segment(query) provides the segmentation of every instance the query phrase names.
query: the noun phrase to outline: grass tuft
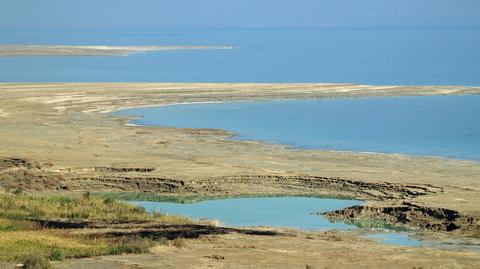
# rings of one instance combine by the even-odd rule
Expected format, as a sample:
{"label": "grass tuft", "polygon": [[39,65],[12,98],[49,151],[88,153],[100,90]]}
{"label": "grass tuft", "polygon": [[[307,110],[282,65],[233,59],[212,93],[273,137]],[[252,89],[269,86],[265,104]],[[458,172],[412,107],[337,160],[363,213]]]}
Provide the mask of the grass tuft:
{"label": "grass tuft", "polygon": [[[33,196],[21,193],[16,195],[5,193],[0,193],[0,218],[12,220],[29,220],[52,219],[71,219],[115,221],[152,221],[169,224],[180,224],[189,223],[188,219],[183,217],[159,214],[151,214],[146,212],[144,208],[118,201],[110,197],[104,198],[97,198],[84,195],[81,197],[72,198],[63,196],[51,196],[47,197],[39,196]],[[2,230],[2,226],[0,222],[0,230]]]}
{"label": "grass tuft", "polygon": [[43,256],[37,253],[33,253],[35,254],[29,254],[21,258],[22,263],[24,269],[49,269],[53,268],[49,261],[43,257]]}
{"label": "grass tuft", "polygon": [[157,224],[188,224],[191,220],[179,216],[165,215],[158,213],[148,213],[142,208],[110,198],[103,198],[93,197],[85,194],[79,197],[49,196],[35,196],[24,193],[0,193],[0,261],[9,262],[20,262],[36,269],[50,268],[48,261],[57,261],[69,258],[77,258],[104,255],[112,255],[124,253],[145,253],[156,243],[151,239],[133,235],[129,236],[93,238],[86,235],[75,233],[67,229],[53,229],[45,228],[38,224],[42,220],[62,219],[66,221],[85,220],[90,221],[125,222],[153,222]]}

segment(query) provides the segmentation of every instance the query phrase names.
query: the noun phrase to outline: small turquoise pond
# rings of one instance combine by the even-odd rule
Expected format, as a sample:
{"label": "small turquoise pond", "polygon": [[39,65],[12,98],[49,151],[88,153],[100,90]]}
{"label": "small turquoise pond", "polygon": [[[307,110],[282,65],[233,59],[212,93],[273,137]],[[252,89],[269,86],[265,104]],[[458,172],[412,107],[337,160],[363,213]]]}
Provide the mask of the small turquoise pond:
{"label": "small turquoise pond", "polygon": [[[225,226],[261,226],[294,228],[306,230],[352,230],[357,228],[356,226],[340,222],[331,222],[319,213],[336,210],[355,205],[359,205],[363,202],[356,200],[326,199],[322,198],[302,197],[262,197],[260,198],[236,198],[209,200],[193,203],[150,202],[146,201],[132,201],[133,204],[144,207],[148,212],[157,212],[187,216],[196,219],[201,219],[218,220]],[[410,238],[407,233],[402,233],[390,231],[388,232],[381,232],[366,236],[376,239],[383,243],[410,246],[421,246],[420,241]]]}
{"label": "small turquoise pond", "polygon": [[323,216],[315,213],[320,213],[361,204],[361,201],[353,200],[325,199],[301,197],[273,197],[263,198],[239,198],[210,200],[187,204],[164,202],[132,202],[135,204],[143,207],[148,211],[156,211],[169,214],[177,214],[190,217],[196,219],[204,218],[214,220],[219,220],[223,225],[230,226],[261,226],[284,227],[290,227],[302,229],[351,229],[356,227],[339,222],[333,223],[329,221]]}

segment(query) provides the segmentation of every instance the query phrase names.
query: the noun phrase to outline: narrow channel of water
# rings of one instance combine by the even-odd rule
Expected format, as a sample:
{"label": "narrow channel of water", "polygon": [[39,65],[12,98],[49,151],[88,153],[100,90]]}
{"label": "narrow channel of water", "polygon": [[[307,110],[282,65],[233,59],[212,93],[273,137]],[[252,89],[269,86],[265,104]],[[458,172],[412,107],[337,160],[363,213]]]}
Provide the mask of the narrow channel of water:
{"label": "narrow channel of water", "polygon": [[[196,219],[201,219],[218,220],[225,226],[245,227],[248,226],[260,226],[294,228],[305,230],[352,230],[358,227],[341,222],[331,222],[322,215],[316,213],[321,213],[360,204],[363,202],[356,200],[349,200],[301,197],[262,197],[260,198],[234,198],[209,200],[192,203],[150,202],[144,201],[132,201],[133,204],[144,207],[148,212],[157,212],[187,216]],[[377,240],[383,243],[388,244],[411,246],[420,246],[421,242],[409,237],[409,233],[392,231],[384,232],[379,231],[366,236]]]}

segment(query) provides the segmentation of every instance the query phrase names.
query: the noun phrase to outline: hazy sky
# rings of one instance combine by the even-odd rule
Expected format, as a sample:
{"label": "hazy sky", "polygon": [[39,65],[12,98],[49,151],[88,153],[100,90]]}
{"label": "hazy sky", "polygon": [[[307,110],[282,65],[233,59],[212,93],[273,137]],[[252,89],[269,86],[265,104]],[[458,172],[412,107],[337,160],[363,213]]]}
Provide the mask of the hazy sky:
{"label": "hazy sky", "polygon": [[124,26],[185,27],[307,27],[340,26],[344,27],[369,26],[423,26],[427,27],[462,26],[480,27],[480,0],[235,0],[173,0],[169,1],[159,0],[0,0],[0,27],[29,27],[34,26],[83,27],[87,26],[98,27]]}

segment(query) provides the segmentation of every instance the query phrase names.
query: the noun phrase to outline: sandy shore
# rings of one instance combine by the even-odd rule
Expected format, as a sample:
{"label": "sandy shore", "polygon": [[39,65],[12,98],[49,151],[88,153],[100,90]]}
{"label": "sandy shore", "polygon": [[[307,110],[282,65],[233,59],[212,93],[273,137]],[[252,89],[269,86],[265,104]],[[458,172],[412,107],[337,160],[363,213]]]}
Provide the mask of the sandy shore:
{"label": "sandy shore", "polygon": [[294,231],[282,231],[281,235],[272,236],[248,235],[235,233],[223,235],[210,235],[194,240],[187,240],[185,246],[181,248],[169,246],[159,246],[152,249],[151,254],[108,256],[62,262],[58,264],[58,268],[72,269],[91,268],[115,269],[142,268],[253,268],[270,269],[313,268],[317,269],[330,268],[356,268],[360,269],[383,268],[403,269],[420,268],[477,268],[480,264],[478,253],[466,251],[463,252],[423,248],[412,248],[383,245],[364,239],[338,232],[305,233]]}
{"label": "sandy shore", "polygon": [[179,50],[196,50],[219,49],[234,49],[234,46],[77,46],[55,45],[0,45],[0,57],[33,56],[125,56],[134,53],[138,53],[156,51]]}
{"label": "sandy shore", "polygon": [[[409,215],[407,225],[439,232],[466,235],[478,232],[480,212],[480,163],[471,161],[398,155],[292,149],[284,146],[253,142],[225,140],[229,134],[220,130],[198,129],[181,129],[127,126],[128,118],[114,116],[106,112],[122,108],[174,103],[313,98],[343,98],[469,94],[480,94],[480,88],[449,86],[421,87],[373,86],[346,84],[191,84],[169,83],[57,83],[30,84],[0,83],[0,159],[0,188],[9,189],[19,188],[37,193],[134,192],[169,195],[221,196],[226,195],[295,194],[342,196],[366,200],[368,208],[355,214],[365,217],[393,217],[373,214],[378,209],[391,208],[399,215],[406,210]],[[347,251],[342,259],[355,259],[353,249],[363,249],[363,243],[343,246]],[[406,259],[409,248],[395,248],[391,251]],[[317,242],[325,245],[317,250],[334,246],[326,240]],[[448,253],[460,261],[465,254]],[[275,244],[269,243],[268,247],[274,254]],[[437,253],[432,252],[427,257],[432,261]],[[415,259],[412,255],[411,263],[402,264],[413,266]],[[294,251],[295,243],[287,251]],[[233,238],[229,244],[236,244]]]}
{"label": "sandy shore", "polygon": [[[205,191],[194,190],[200,194],[239,194],[289,192],[294,190],[258,184],[251,186],[257,176],[309,176],[346,179],[375,183],[420,184],[442,187],[443,191],[433,196],[417,197],[415,201],[424,205],[452,208],[469,214],[480,215],[480,199],[477,192],[480,188],[480,166],[479,162],[438,158],[414,157],[392,154],[380,154],[290,149],[282,146],[255,142],[224,140],[229,134],[220,130],[198,129],[179,129],[126,126],[128,118],[117,117],[105,112],[117,110],[121,108],[175,103],[308,98],[338,98],[348,97],[465,94],[480,94],[480,88],[458,87],[383,87],[342,84],[208,84],[86,83],[50,84],[0,84],[1,124],[1,141],[0,156],[6,158],[17,157],[48,164],[49,168],[44,168],[43,172],[56,173],[67,178],[62,182],[68,191],[84,191],[88,184],[83,186],[79,180],[69,181],[70,175],[77,177],[100,175],[104,171],[95,167],[124,167],[153,168],[148,176],[199,182],[209,182],[211,178],[220,178],[224,181],[236,181],[235,177],[242,178],[246,185],[242,188],[229,188]],[[116,190],[114,185],[102,183],[98,190]],[[180,190],[153,190],[154,191],[175,193]],[[40,189],[50,189],[43,186],[36,186]]]}

